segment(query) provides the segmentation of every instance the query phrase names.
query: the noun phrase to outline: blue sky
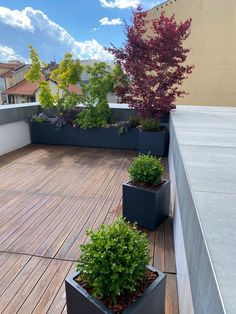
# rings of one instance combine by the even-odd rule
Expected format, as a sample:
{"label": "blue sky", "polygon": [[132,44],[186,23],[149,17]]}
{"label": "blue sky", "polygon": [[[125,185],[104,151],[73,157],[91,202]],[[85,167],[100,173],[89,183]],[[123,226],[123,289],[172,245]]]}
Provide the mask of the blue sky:
{"label": "blue sky", "polygon": [[111,42],[116,46],[121,46],[125,39],[123,32],[123,20],[130,22],[132,12],[138,4],[142,5],[144,9],[150,9],[164,0],[19,0],[0,0],[0,61],[5,61],[15,58],[28,61],[28,52],[27,47],[30,43],[35,47],[42,59],[47,62],[54,60],[58,62],[63,56],[65,52],[72,52],[76,58],[85,59],[94,59],[107,60],[111,57],[102,47],[109,46]]}

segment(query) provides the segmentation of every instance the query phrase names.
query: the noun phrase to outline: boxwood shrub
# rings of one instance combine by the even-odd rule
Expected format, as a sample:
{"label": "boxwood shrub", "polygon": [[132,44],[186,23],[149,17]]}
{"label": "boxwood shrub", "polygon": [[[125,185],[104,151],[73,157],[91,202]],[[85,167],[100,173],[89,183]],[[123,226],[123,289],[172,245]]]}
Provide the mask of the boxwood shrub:
{"label": "boxwood shrub", "polygon": [[82,253],[80,259],[77,263],[77,270],[81,272],[81,277],[82,281],[88,284],[92,291],[92,296],[99,298],[109,298],[111,304],[115,304],[118,298],[122,293],[135,291],[146,276],[146,265],[150,262],[150,257],[147,238],[145,234],[137,230],[135,225],[132,225],[119,217],[112,225],[102,225],[98,231],[88,231],[90,242],[81,246]]}
{"label": "boxwood shrub", "polygon": [[131,180],[137,183],[140,183],[152,186],[157,185],[161,183],[164,171],[160,158],[155,157],[150,155],[144,155],[140,154],[137,158],[134,159],[129,169],[129,173]]}

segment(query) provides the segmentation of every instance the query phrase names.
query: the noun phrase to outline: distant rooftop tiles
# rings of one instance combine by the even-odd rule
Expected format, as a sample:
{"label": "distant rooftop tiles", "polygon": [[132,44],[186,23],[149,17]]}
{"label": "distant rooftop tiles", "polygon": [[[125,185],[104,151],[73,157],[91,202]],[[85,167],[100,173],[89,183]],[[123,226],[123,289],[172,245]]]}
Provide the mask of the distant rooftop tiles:
{"label": "distant rooftop tiles", "polygon": [[9,88],[4,92],[8,95],[30,95],[28,96],[34,95],[38,88],[38,85],[39,84],[30,82],[25,79],[24,79],[12,87]]}

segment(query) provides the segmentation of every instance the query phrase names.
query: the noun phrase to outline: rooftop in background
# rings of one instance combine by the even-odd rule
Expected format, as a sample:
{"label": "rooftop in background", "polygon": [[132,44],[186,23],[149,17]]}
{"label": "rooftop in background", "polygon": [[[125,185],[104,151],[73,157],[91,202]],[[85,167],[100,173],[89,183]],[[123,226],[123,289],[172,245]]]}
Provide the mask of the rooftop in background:
{"label": "rooftop in background", "polygon": [[8,95],[30,95],[28,96],[34,95],[38,88],[38,83],[36,83],[30,82],[25,79],[24,79],[17,84],[12,87],[9,88],[4,92]]}
{"label": "rooftop in background", "polygon": [[5,62],[0,62],[0,68],[13,69],[14,69],[21,64],[19,61],[14,61],[16,62],[11,62],[3,63]]}
{"label": "rooftop in background", "polygon": [[12,63],[4,63],[0,62],[0,70],[3,70],[1,71],[0,72],[0,77],[2,73],[1,72],[5,73],[3,74],[10,72],[11,74],[11,71],[16,71],[25,66],[27,66],[26,64],[21,62],[16,61]]}
{"label": "rooftop in background", "polygon": [[80,87],[79,86],[70,84],[68,88],[68,92],[70,93],[74,93],[78,95],[82,95],[82,92]]}

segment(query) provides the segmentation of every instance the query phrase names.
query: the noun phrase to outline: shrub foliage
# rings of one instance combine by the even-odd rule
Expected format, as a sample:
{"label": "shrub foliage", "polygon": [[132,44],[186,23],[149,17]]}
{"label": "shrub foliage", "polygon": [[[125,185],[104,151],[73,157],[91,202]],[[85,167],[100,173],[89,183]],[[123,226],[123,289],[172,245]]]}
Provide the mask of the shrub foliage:
{"label": "shrub foliage", "polygon": [[143,131],[159,131],[160,127],[159,126],[159,121],[155,119],[152,119],[148,118],[150,119],[145,119],[141,121],[141,127]]}
{"label": "shrub foliage", "polygon": [[164,170],[164,169],[160,161],[160,159],[150,155],[141,155],[141,154],[136,158],[135,158],[129,170],[130,179],[137,183],[140,183],[152,186],[160,184],[163,176]]}
{"label": "shrub foliage", "polygon": [[122,293],[135,291],[139,285],[144,280],[146,273],[146,266],[150,260],[150,256],[148,246],[148,241],[146,235],[138,231],[135,225],[132,225],[120,218],[119,218],[111,225],[103,226],[97,231],[89,231],[88,234],[91,240],[89,243],[81,246],[82,253],[79,261],[77,264],[77,270],[81,271],[82,280],[88,284],[92,289],[92,295],[99,298],[109,298],[111,303],[116,303],[118,298]]}

